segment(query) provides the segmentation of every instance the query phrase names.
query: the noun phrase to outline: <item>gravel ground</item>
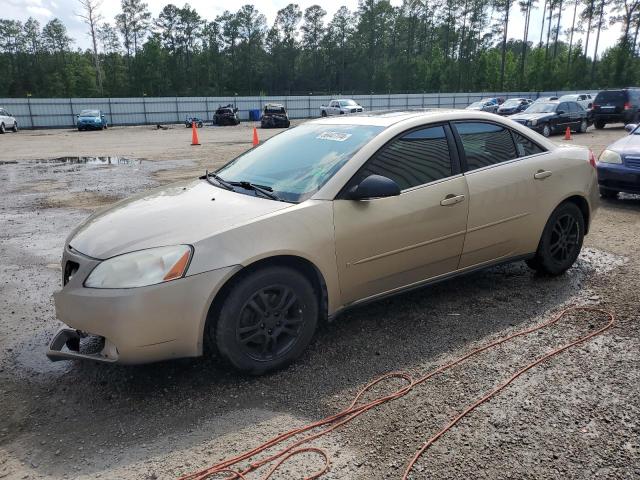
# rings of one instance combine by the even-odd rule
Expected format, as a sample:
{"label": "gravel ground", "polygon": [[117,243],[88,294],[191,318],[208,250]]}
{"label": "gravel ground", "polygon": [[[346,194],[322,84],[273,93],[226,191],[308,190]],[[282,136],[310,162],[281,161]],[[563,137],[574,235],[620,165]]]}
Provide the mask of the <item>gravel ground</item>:
{"label": "gravel ground", "polygon": [[[603,202],[578,263],[564,276],[553,279],[536,276],[521,263],[494,268],[353,310],[319,332],[307,353],[289,369],[259,378],[241,376],[208,358],[183,360],[136,367],[69,362],[50,363],[44,355],[47,342],[59,326],[50,296],[60,283],[59,259],[66,234],[95,208],[160,183],[187,177],[225,162],[250,146],[251,126],[200,129],[201,147],[189,147],[190,131],[180,126],[158,131],[148,127],[114,128],[105,132],[35,131],[0,137],[0,157],[0,478],[169,479],[245,450],[282,431],[323,417],[344,408],[358,390],[379,374],[403,369],[416,377],[491,340],[548,319],[569,303],[596,305],[616,311],[619,323],[609,332],[525,374],[501,394],[468,416],[421,457],[411,478],[448,479],[640,478],[639,277],[640,197],[629,196]],[[465,406],[537,356],[604,323],[602,319],[589,315],[571,318],[551,328],[486,353],[418,387],[404,397],[365,414],[319,442],[332,456],[328,479],[397,479],[418,447]],[[596,152],[626,133],[620,127],[574,136],[574,142],[591,146]],[[276,478],[299,478],[321,466],[318,458],[308,455],[287,464]],[[129,160],[119,162],[33,162],[38,159],[81,155],[120,156]],[[278,133],[260,131],[261,139]]]}

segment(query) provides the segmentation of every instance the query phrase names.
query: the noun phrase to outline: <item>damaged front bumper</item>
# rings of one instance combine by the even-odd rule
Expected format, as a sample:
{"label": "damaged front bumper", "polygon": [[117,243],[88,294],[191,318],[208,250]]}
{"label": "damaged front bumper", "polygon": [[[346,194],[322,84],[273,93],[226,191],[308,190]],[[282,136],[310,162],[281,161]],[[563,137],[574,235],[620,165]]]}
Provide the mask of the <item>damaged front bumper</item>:
{"label": "damaged front bumper", "polygon": [[[55,361],[75,359],[92,360],[105,363],[115,363],[118,359],[118,352],[114,345],[107,341],[102,336],[90,336],[79,331],[68,328],[61,328],[54,336],[51,341],[46,355],[51,361]],[[93,345],[83,345],[83,339],[90,339],[89,343],[93,343]],[[97,345],[101,347],[99,351],[94,347]]]}

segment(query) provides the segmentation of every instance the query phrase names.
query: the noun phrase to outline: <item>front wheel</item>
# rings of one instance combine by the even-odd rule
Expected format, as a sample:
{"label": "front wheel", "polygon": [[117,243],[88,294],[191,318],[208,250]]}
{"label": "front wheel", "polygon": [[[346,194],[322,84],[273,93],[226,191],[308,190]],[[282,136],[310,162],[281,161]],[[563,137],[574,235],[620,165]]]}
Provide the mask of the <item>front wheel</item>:
{"label": "front wheel", "polygon": [[218,350],[234,367],[241,371],[253,374],[260,374],[283,367],[290,363],[303,352],[310,342],[316,329],[319,311],[318,298],[310,281],[301,272],[285,267],[276,266],[265,268],[249,273],[236,284],[226,298],[218,316],[217,322],[209,327],[209,336],[213,339]]}
{"label": "front wheel", "polygon": [[14,122],[14,124],[12,128],[12,131],[15,133],[19,132],[18,131],[18,127],[17,122]]}
{"label": "front wheel", "polygon": [[551,129],[549,125],[547,124],[543,125],[542,134],[545,137],[550,137],[551,133]]}
{"label": "front wheel", "polygon": [[543,231],[535,257],[526,261],[527,265],[538,272],[554,276],[561,275],[574,264],[581,250],[584,237],[585,227],[584,219],[580,210],[574,203],[566,202],[557,207],[551,215]]}
{"label": "front wheel", "polygon": [[322,111],[321,114],[322,117],[327,117],[327,113],[326,111]]}
{"label": "front wheel", "polygon": [[6,131],[4,123],[0,123],[0,134],[4,134]]}

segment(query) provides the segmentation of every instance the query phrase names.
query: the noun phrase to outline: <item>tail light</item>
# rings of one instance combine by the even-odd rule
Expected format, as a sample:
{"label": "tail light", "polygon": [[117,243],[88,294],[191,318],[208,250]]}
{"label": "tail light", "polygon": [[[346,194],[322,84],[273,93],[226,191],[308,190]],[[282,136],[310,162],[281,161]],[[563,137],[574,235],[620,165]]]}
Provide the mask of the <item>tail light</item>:
{"label": "tail light", "polygon": [[632,106],[630,102],[625,102],[624,104],[624,108],[625,110],[629,110],[632,109]]}
{"label": "tail light", "polygon": [[595,103],[593,103],[592,108],[598,108],[601,106]]}
{"label": "tail light", "polygon": [[590,148],[589,151],[589,161],[590,165],[594,168],[596,168],[596,159],[594,154],[592,150]]}

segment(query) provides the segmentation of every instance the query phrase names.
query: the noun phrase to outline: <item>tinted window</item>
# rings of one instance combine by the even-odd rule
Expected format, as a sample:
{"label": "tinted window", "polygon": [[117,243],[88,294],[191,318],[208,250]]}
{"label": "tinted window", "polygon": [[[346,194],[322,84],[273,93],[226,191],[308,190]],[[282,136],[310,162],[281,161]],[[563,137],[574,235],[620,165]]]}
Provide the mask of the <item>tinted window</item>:
{"label": "tinted window", "polygon": [[563,111],[566,113],[570,111],[570,107],[568,102],[563,102],[559,104],[556,110],[557,111]]}
{"label": "tinted window", "polygon": [[579,104],[572,102],[567,102],[567,111],[570,112],[577,112],[578,110],[577,105]]}
{"label": "tinted window", "polygon": [[445,178],[452,174],[450,154],[444,127],[438,126],[414,131],[394,140],[377,152],[364,166],[357,175],[356,180],[359,181],[373,174],[381,175],[391,178],[399,185],[402,190]]}
{"label": "tinted window", "polygon": [[544,152],[545,150],[540,147],[536,144],[527,138],[517,132],[513,132],[513,137],[515,141],[516,147],[517,152],[520,157],[532,155]]}
{"label": "tinted window", "polygon": [[510,133],[507,129],[501,126],[489,123],[470,122],[468,123],[456,123],[455,125],[461,139],[466,158],[467,166],[469,170],[481,168],[516,158],[517,156],[514,143]]}
{"label": "tinted window", "polygon": [[624,91],[604,91],[597,94],[595,102],[598,103],[606,102],[617,103],[622,103],[626,101],[626,96]]}

